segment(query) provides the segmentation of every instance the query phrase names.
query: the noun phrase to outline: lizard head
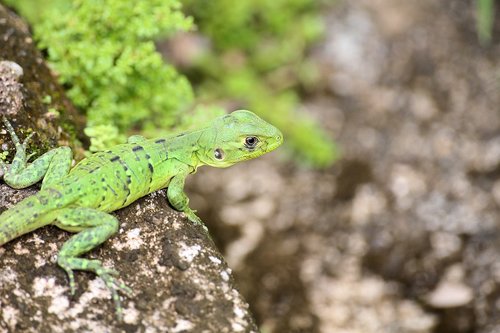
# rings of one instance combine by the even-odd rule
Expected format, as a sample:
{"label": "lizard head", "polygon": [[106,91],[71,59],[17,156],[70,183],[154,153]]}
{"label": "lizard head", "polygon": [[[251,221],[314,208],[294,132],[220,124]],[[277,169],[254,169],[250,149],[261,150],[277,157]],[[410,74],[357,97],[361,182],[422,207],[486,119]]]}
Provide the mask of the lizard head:
{"label": "lizard head", "polygon": [[201,149],[198,152],[198,157],[204,164],[221,168],[228,167],[238,162],[256,158],[275,149],[283,143],[283,135],[278,129],[260,118],[252,112],[245,110],[239,110],[215,119],[205,131],[201,137],[199,143]]}

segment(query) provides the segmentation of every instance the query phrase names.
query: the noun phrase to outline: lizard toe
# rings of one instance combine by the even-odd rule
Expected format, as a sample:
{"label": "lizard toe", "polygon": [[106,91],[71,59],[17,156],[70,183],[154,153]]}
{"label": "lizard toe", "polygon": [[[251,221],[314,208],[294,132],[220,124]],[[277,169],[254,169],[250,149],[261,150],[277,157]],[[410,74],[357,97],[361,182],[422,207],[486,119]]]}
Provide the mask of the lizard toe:
{"label": "lizard toe", "polygon": [[120,282],[116,279],[110,273],[116,274],[117,272],[110,269],[106,269],[102,268],[98,273],[96,270],[96,274],[104,281],[106,286],[109,290],[115,306],[115,311],[117,316],[120,321],[123,319],[123,308],[121,304],[121,300],[118,291],[122,292],[128,296],[132,296],[133,293],[131,288],[127,287],[124,283]]}
{"label": "lizard toe", "polygon": [[29,134],[25,139],[22,144],[25,149],[27,146],[27,145],[32,138],[35,134],[37,132],[33,132]]}

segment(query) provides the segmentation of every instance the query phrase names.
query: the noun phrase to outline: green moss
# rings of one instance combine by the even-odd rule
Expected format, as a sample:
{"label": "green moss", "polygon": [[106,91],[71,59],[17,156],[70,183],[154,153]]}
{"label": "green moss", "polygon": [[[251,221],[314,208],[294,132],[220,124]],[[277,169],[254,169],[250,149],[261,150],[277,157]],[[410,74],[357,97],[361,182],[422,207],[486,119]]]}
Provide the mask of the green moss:
{"label": "green moss", "polygon": [[60,117],[60,112],[55,108],[49,108],[47,112],[46,116],[56,118]]}
{"label": "green moss", "polygon": [[47,11],[57,7],[62,8],[69,8],[70,0],[46,0],[42,1],[38,0],[3,0],[2,2],[12,8],[14,8],[25,18],[32,24],[36,24],[43,20],[45,15]]}
{"label": "green moss", "polygon": [[8,155],[9,155],[8,151],[4,151],[0,152],[0,160],[4,161],[6,160]]}
{"label": "green moss", "polygon": [[486,45],[490,43],[492,38],[493,25],[494,21],[494,15],[495,9],[493,0],[476,0],[476,8],[477,14],[476,18],[477,22],[477,31],[480,43]]}
{"label": "green moss", "polygon": [[41,18],[28,10],[27,3],[34,4],[32,0],[22,0],[11,4],[16,6],[34,20],[35,35],[41,47],[48,51],[48,58],[51,66],[59,75],[60,81],[68,87],[68,95],[79,108],[87,112],[89,130],[85,131],[91,136],[91,150],[97,150],[114,143],[122,137],[121,133],[132,128],[171,128],[177,121],[181,112],[193,99],[192,89],[188,81],[170,65],[165,63],[155,48],[154,40],[191,27],[193,22],[181,13],[179,0],[146,0],[134,3],[120,0],[53,0],[44,2]]}
{"label": "green moss", "polygon": [[42,102],[42,103],[47,104],[51,104],[52,102],[52,97],[49,95],[47,95],[43,97]]}
{"label": "green moss", "polygon": [[109,147],[122,143],[123,143],[127,140],[124,135],[120,133],[116,127],[111,125],[96,125],[87,127],[84,131],[87,136],[91,138],[91,147],[96,151],[100,151],[104,150]]}

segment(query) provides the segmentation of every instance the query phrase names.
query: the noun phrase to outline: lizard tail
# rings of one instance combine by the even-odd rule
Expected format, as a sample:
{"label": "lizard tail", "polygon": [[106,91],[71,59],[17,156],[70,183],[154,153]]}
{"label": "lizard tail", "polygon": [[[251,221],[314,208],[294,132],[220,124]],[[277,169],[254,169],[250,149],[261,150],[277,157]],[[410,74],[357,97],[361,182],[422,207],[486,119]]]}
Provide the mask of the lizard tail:
{"label": "lizard tail", "polygon": [[58,201],[56,200],[48,200],[48,193],[42,193],[45,191],[42,191],[34,195],[26,198],[0,215],[0,246],[19,236],[39,228],[52,222],[48,214],[54,210],[54,205],[49,203],[51,201]]}

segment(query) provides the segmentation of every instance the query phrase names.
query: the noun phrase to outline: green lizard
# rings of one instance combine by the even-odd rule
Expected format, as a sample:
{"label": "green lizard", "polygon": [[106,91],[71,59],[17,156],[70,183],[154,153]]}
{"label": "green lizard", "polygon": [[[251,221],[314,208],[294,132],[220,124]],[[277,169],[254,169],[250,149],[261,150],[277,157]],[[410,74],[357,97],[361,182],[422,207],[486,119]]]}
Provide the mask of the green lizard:
{"label": "green lizard", "polygon": [[199,166],[206,165],[222,168],[228,167],[238,162],[258,157],[277,148],[284,140],[279,130],[249,111],[240,110],[215,119],[208,127],[170,137],[149,140],[139,136],[130,137],[127,143],[115,146],[111,150],[96,153],[83,160],[71,169],[72,153],[69,147],[60,147],[49,151],[31,163],[27,164],[26,148],[30,135],[21,143],[9,122],[4,118],[4,123],[15,144],[16,154],[11,164],[0,162],[0,175],[9,186],[18,189],[27,187],[43,179],[41,190],[36,194],[25,199],[0,215],[0,246],[19,236],[49,224],[53,224],[62,229],[76,234],[64,243],[58,254],[57,264],[67,272],[71,294],[75,293],[74,270],[84,270],[93,272],[103,280],[111,293],[118,317],[123,316],[118,291],[131,295],[131,289],[115,279],[116,271],[103,267],[100,261],[79,257],[105,241],[118,231],[119,223],[115,216],[108,213],[129,205],[140,197],[166,187],[168,200],[175,209],[185,213],[189,220],[198,224],[203,224],[188,204],[189,200],[183,189],[187,175],[194,173]]}

